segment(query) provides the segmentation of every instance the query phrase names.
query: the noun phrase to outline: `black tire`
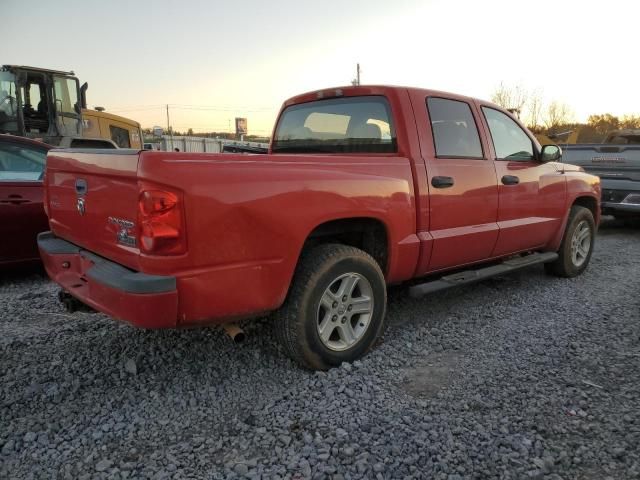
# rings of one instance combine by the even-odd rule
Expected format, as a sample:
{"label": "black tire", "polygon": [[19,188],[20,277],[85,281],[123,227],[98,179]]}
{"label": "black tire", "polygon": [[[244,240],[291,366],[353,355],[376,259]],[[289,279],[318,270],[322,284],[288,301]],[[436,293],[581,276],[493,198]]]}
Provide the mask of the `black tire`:
{"label": "black tire", "polygon": [[[285,350],[286,354],[306,368],[317,370],[326,370],[345,362],[351,362],[361,357],[371,349],[383,333],[387,296],[384,276],[377,262],[369,255],[363,251],[353,247],[337,244],[324,244],[303,252],[297,267],[288,296],[283,306],[275,315],[274,323],[275,335]],[[341,351],[336,351],[327,347],[320,337],[318,325],[322,298],[331,286],[342,277],[353,274],[367,280],[372,299],[371,313],[367,315],[368,322],[354,345]],[[347,321],[359,324],[357,313]]]}
{"label": "black tire", "polygon": [[[596,226],[592,212],[587,208],[575,205],[571,207],[564,235],[558,253],[558,259],[545,265],[546,272],[559,277],[571,278],[580,275],[588,266],[593,250],[595,242]],[[585,222],[589,229],[589,240],[590,238],[588,253],[582,256],[582,261],[577,264],[574,255],[574,249],[572,242],[578,228],[584,228]]]}

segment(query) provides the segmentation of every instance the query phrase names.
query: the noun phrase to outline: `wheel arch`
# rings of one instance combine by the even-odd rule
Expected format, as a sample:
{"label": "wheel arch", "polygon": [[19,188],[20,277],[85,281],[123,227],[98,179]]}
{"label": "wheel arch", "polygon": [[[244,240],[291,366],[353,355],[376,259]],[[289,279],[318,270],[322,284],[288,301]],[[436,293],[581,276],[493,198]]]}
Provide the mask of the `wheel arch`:
{"label": "wheel arch", "polygon": [[591,196],[585,196],[579,196],[575,198],[571,206],[581,206],[586,208],[590,210],[593,216],[596,221],[596,225],[599,218],[599,203],[597,199]]}
{"label": "wheel arch", "polygon": [[562,241],[567,226],[572,206],[580,206],[590,210],[594,218],[595,224],[597,229],[600,219],[600,206],[598,198],[588,194],[576,196],[567,206],[566,212],[556,235],[546,248],[549,251],[557,251]]}
{"label": "wheel arch", "polygon": [[389,251],[390,243],[388,227],[381,219],[373,217],[348,217],[325,221],[316,225],[308,234],[302,246],[298,259],[305,250],[324,243],[337,243],[351,246],[361,249],[373,257],[386,275],[389,265]]}

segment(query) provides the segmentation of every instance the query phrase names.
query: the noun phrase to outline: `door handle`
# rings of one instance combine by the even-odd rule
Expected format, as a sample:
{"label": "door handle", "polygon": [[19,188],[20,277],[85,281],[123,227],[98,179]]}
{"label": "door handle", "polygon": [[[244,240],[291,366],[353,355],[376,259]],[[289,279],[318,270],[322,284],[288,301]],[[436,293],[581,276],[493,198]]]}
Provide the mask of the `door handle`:
{"label": "door handle", "polygon": [[453,186],[454,184],[454,180],[452,177],[444,176],[436,176],[432,178],[431,183],[433,187],[438,188],[448,188]]}
{"label": "door handle", "polygon": [[30,202],[30,200],[26,199],[24,199],[21,195],[17,194],[9,194],[7,198],[5,199],[0,200],[0,203],[4,203],[13,204],[17,205]]}
{"label": "door handle", "polygon": [[519,177],[511,175],[504,175],[501,180],[504,185],[514,185],[519,184]]}

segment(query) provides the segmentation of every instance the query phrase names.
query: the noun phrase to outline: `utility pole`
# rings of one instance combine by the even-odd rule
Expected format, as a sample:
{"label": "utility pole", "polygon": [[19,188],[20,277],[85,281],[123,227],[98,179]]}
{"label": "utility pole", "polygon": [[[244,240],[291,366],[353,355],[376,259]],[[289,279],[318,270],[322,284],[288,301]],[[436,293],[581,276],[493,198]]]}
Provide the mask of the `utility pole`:
{"label": "utility pole", "polygon": [[171,147],[169,151],[171,151],[174,149],[173,138],[173,133],[170,126],[169,111],[169,104],[166,104],[167,125],[167,130],[170,137],[171,143]]}
{"label": "utility pole", "polygon": [[360,74],[361,72],[359,63],[357,63],[356,76],[356,78],[351,82],[353,86],[359,86],[361,83]]}

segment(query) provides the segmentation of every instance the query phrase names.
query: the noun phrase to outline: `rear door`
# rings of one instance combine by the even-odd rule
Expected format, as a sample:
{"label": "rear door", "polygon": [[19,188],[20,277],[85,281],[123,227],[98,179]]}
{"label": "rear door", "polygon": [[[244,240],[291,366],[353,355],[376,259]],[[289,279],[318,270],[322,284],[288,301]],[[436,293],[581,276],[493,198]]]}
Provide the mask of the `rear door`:
{"label": "rear door", "polygon": [[42,175],[44,168],[47,148],[40,148],[26,144],[7,142],[0,142],[0,236],[2,248],[0,248],[0,264],[17,262],[39,258],[36,239],[38,233],[47,230],[48,225],[42,202],[43,192]]}
{"label": "rear door", "polygon": [[565,211],[566,185],[564,177],[557,163],[541,163],[538,159],[538,148],[533,139],[515,120],[500,110],[487,106],[481,106],[483,121],[492,142],[490,148],[495,161],[499,192],[498,224],[500,229],[498,240],[492,255],[499,256],[545,246],[560,227]]}
{"label": "rear door", "polygon": [[463,99],[428,96],[415,92],[412,99],[420,136],[422,154],[426,164],[429,188],[429,231],[430,241],[425,242],[426,249],[431,244],[429,261],[423,259],[428,253],[424,249],[417,275],[480,261],[489,258],[498,236],[497,216],[498,202],[498,189],[493,161],[487,156],[487,146],[479,134],[477,114],[472,104]]}

